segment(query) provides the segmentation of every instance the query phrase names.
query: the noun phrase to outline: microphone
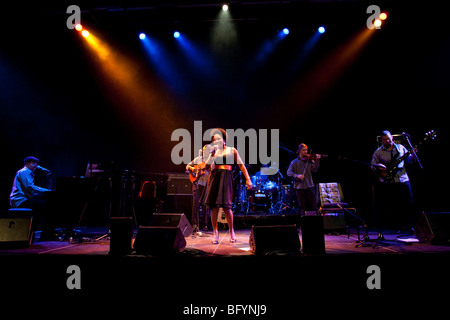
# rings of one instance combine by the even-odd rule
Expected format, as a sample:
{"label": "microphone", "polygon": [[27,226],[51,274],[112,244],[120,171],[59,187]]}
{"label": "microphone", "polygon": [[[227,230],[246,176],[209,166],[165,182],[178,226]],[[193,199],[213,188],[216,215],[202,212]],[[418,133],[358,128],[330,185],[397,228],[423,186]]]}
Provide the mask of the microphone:
{"label": "microphone", "polygon": [[211,155],[214,156],[218,148],[217,144],[216,146],[215,144],[212,151],[211,150]]}
{"label": "microphone", "polygon": [[37,169],[47,173],[51,173],[51,171],[45,168],[40,166],[41,165],[37,165]]}

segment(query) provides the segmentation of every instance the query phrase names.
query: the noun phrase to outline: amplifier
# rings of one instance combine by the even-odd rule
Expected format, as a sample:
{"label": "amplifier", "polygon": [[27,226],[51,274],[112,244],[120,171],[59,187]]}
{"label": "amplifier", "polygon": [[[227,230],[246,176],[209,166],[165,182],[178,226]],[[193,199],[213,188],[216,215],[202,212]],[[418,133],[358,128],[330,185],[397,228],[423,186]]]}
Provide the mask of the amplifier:
{"label": "amplifier", "polygon": [[189,179],[189,175],[186,173],[170,173],[166,175],[168,175],[167,186],[167,194],[168,196],[173,195],[192,195],[192,185]]}

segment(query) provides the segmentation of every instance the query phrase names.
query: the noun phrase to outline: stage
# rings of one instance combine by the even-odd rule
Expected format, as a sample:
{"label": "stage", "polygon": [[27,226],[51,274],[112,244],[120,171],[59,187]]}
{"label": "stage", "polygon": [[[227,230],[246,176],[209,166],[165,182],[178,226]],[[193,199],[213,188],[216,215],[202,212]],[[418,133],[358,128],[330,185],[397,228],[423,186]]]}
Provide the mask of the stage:
{"label": "stage", "polygon": [[[389,130],[408,151],[417,153],[414,163],[405,164],[413,195],[414,213],[444,213],[450,218],[447,196],[450,171],[447,165],[450,137],[443,101],[448,101],[450,40],[448,33],[446,11],[424,2],[380,1],[374,5],[365,1],[241,1],[224,4],[211,1],[142,1],[136,2],[96,1],[74,4],[58,1],[27,3],[6,2],[2,7],[5,18],[0,23],[4,28],[0,58],[1,136],[4,156],[0,180],[0,217],[8,216],[13,182],[28,155],[41,159],[34,184],[48,190],[48,226],[73,226],[76,232],[44,241],[37,232],[29,248],[0,249],[0,289],[3,315],[88,318],[118,317],[170,319],[300,319],[306,317],[375,317],[380,318],[432,316],[442,310],[447,313],[450,261],[450,245],[432,244],[385,231],[386,242],[359,242],[366,232],[353,226],[360,223],[369,225],[369,239],[378,238],[374,225],[375,176],[370,164],[375,151],[382,146],[382,131]],[[153,213],[184,213],[191,222],[193,193],[186,167],[211,140],[210,129],[220,127],[227,131],[226,148],[235,146],[256,190],[247,190],[245,175],[238,165],[233,167],[236,243],[230,243],[226,228],[222,226],[218,245],[212,245],[212,230],[184,237],[186,244],[181,252],[161,256],[132,252],[124,255],[110,253],[111,239],[108,235],[111,217],[134,217],[134,229],[129,241],[131,249],[139,225],[147,226]],[[266,254],[253,254],[249,241],[252,226],[300,225],[296,214],[294,182],[287,173],[300,144],[307,144],[312,161],[322,159],[313,179],[314,185],[332,183],[341,186],[339,203],[348,203],[359,215],[351,229],[325,233],[323,253],[306,252],[305,230],[298,228],[301,251],[272,250]],[[448,235],[449,218],[430,222],[430,231]],[[276,177],[263,181],[263,171],[276,169]],[[267,234],[267,244],[280,238]],[[395,192],[386,199],[399,199]],[[2,226],[13,228],[8,220]]]}
{"label": "stage", "polygon": [[[336,232],[332,230],[325,230],[325,252],[324,256],[362,254],[391,254],[395,255],[402,254],[450,254],[450,245],[434,245],[422,243],[413,235],[404,234],[390,230],[383,233],[385,240],[377,240],[378,232],[372,229],[368,231],[368,240],[364,241],[365,230],[359,226],[359,237],[357,227],[352,227],[347,229]],[[35,236],[30,247],[20,248],[0,249],[0,256],[22,255],[26,256],[39,255],[47,256],[52,255],[97,255],[101,256],[110,255],[110,239],[107,227],[79,227],[73,237],[62,233],[59,240],[47,241],[39,239],[40,231]],[[251,228],[235,229],[236,243],[231,243],[226,223],[222,224],[218,244],[212,244],[212,230],[201,231],[194,233],[190,236],[185,237],[186,245],[180,252],[164,254],[165,257],[187,256],[229,257],[254,256],[249,243]],[[253,221],[259,221],[258,225],[291,225],[286,223],[270,224],[270,220],[278,222],[286,221],[291,222],[296,219],[291,216],[285,217],[266,217],[262,219],[255,216]],[[302,257],[320,255],[320,253],[306,254],[301,249],[299,253],[278,251],[274,250],[263,255],[286,255]],[[132,250],[129,256],[149,259],[154,258],[151,254],[141,255]],[[299,226],[298,231],[300,241],[302,245],[302,231]],[[133,246],[137,230],[134,229],[131,247]]]}
{"label": "stage", "polygon": [[[415,310],[425,310],[426,302],[434,302],[433,311],[444,306],[436,302],[444,297],[450,281],[448,274],[450,247],[419,243],[415,237],[400,237],[395,233],[385,233],[386,241],[357,246],[358,236],[353,228],[349,234],[325,234],[325,254],[309,254],[275,251],[267,255],[256,255],[251,252],[249,243],[250,229],[236,229],[236,243],[230,243],[227,229],[220,230],[220,243],[213,246],[211,231],[187,237],[184,251],[172,255],[155,256],[132,253],[124,256],[110,255],[110,239],[106,236],[97,241],[108,229],[91,227],[79,229],[84,235],[77,240],[49,241],[35,240],[29,248],[0,250],[0,269],[3,276],[2,290],[8,292],[13,301],[18,301],[15,297],[26,292],[39,307],[43,303],[61,306],[77,307],[99,315],[130,310],[147,314],[164,314],[173,319],[183,319],[193,317],[212,317],[212,309],[216,311],[214,318],[240,318],[256,317],[255,308],[259,309],[261,319],[274,319],[280,316],[302,315],[309,311],[332,315],[364,310],[367,305],[352,301],[371,301],[381,305],[397,305],[404,302],[418,301],[417,308],[392,310],[393,314],[404,315]],[[238,306],[253,306],[244,315]],[[378,234],[371,230],[368,235],[374,240]],[[374,274],[370,266],[379,268]],[[202,309],[205,314],[194,314]],[[302,241],[302,234],[300,229],[299,236]]]}

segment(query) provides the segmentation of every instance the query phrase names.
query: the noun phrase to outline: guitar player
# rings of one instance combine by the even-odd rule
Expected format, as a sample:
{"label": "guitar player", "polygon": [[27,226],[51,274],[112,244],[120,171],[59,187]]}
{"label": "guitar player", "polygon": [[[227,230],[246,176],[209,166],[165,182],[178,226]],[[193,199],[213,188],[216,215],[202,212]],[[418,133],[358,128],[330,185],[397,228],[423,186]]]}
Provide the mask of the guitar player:
{"label": "guitar player", "polygon": [[[199,155],[189,163],[186,165],[186,169],[189,173],[189,177],[192,184],[193,199],[192,208],[192,216],[191,223],[194,229],[194,232],[198,232],[200,225],[200,214],[201,198],[207,183],[210,172],[205,169],[205,165],[203,157],[203,154],[205,154],[205,149],[210,145],[205,145],[202,150],[199,150]],[[207,227],[210,215],[206,206],[202,206],[202,213],[201,220],[202,218],[201,224],[204,230],[207,230]]]}
{"label": "guitar player", "polygon": [[414,158],[405,146],[394,142],[392,135],[389,131],[383,131],[381,135],[382,144],[374,153],[372,159],[372,168],[376,173],[378,177],[378,181],[373,185],[376,217],[376,221],[379,231],[378,240],[384,240],[383,229],[388,228],[408,233],[411,233],[414,220],[413,199],[409,178],[405,168],[405,162],[410,163],[414,161]]}

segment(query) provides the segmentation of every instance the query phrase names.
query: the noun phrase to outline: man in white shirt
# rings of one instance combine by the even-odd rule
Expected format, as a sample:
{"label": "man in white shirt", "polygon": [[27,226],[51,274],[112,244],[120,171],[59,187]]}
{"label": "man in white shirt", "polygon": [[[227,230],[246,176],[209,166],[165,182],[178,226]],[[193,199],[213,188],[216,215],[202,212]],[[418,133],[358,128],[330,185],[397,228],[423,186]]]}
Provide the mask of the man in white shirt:
{"label": "man in white shirt", "polygon": [[[376,218],[379,231],[379,238],[383,240],[382,229],[389,227],[403,231],[402,229],[410,233],[414,220],[413,197],[409,178],[405,168],[405,162],[410,164],[414,160],[407,148],[400,144],[396,144],[393,139],[392,134],[388,131],[383,131],[381,135],[383,144],[374,152],[371,163],[378,174],[379,180],[374,186],[375,207],[376,211]],[[394,171],[389,175],[389,170],[395,162],[399,162]]]}

